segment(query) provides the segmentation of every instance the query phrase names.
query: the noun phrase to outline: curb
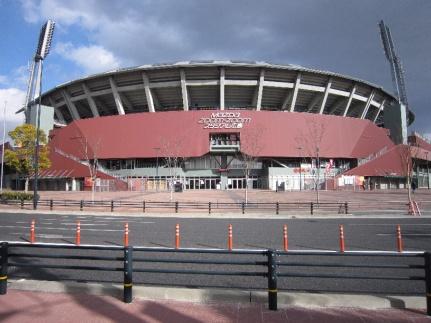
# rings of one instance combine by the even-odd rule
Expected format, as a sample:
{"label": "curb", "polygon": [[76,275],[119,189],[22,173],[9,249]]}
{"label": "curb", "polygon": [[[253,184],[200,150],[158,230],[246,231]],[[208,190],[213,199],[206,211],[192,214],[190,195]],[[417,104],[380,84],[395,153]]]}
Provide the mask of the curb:
{"label": "curb", "polygon": [[[341,294],[320,294],[292,292],[278,292],[278,307],[283,308],[294,306],[309,308],[336,307],[370,309],[388,309],[392,308],[403,309],[426,309],[426,302],[425,297],[415,296],[373,295]],[[134,286],[133,291],[134,298],[146,300],[172,300],[199,303],[219,303],[266,304],[268,300],[267,292],[261,291],[233,290],[223,289],[200,289],[169,287],[158,287],[142,286]],[[7,287],[14,290],[54,293],[77,293],[93,295],[107,295],[122,299],[123,289],[121,284],[66,282],[42,281],[19,279],[18,280],[10,279]]]}

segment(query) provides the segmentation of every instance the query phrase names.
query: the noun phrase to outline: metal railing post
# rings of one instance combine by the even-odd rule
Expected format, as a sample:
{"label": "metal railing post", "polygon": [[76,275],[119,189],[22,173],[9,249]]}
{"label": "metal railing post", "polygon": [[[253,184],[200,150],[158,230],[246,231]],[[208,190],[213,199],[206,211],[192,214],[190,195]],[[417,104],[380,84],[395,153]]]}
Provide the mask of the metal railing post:
{"label": "metal railing post", "polygon": [[145,201],[143,201],[143,213],[145,213],[145,207],[146,209]]}
{"label": "metal railing post", "polygon": [[175,213],[178,213],[178,201],[176,201],[175,204]]}
{"label": "metal railing post", "polygon": [[276,202],[276,215],[280,214],[279,213],[279,202]]}
{"label": "metal railing post", "polygon": [[424,253],[425,267],[425,271],[426,291],[426,305],[427,315],[431,317],[431,253],[427,251],[427,252]]}
{"label": "metal railing post", "polygon": [[243,201],[241,205],[242,210],[242,214],[246,213],[245,212],[245,204]]}
{"label": "metal railing post", "polygon": [[348,214],[348,202],[345,202],[344,206],[345,208],[345,214]]}
{"label": "metal railing post", "polygon": [[115,201],[111,200],[111,212],[115,211],[114,210],[114,202]]}
{"label": "metal railing post", "polygon": [[133,282],[132,278],[133,270],[133,259],[132,254],[133,248],[131,247],[125,247],[124,250],[124,270],[123,291],[123,301],[126,303],[131,303],[133,295],[132,290],[132,286]]}
{"label": "metal railing post", "polygon": [[313,215],[314,213],[314,204],[312,201],[310,204],[310,214]]}
{"label": "metal railing post", "polygon": [[278,294],[277,285],[277,254],[275,250],[269,248],[268,253],[268,305],[270,310],[276,311],[277,309],[277,292]]}
{"label": "metal railing post", "polygon": [[84,203],[84,201],[82,200],[80,200],[80,211],[83,211]]}
{"label": "metal railing post", "polygon": [[211,214],[211,202],[208,202],[208,214]]}
{"label": "metal railing post", "polygon": [[24,209],[24,201],[25,200],[21,199],[21,209]]}
{"label": "metal railing post", "polygon": [[8,243],[6,242],[2,242],[0,248],[1,261],[0,274],[0,295],[4,295],[7,294],[7,287],[8,259]]}
{"label": "metal railing post", "polygon": [[50,202],[50,209],[52,212],[53,208],[53,199],[51,199]]}

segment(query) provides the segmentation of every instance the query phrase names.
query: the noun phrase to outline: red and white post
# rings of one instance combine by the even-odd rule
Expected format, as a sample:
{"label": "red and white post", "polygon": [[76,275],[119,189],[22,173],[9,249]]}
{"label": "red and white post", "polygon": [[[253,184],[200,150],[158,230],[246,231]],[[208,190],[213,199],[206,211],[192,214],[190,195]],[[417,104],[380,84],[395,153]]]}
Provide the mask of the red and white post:
{"label": "red and white post", "polygon": [[124,245],[126,248],[129,244],[129,227],[127,221],[124,225]]}
{"label": "red and white post", "polygon": [[344,252],[345,250],[345,242],[344,233],[344,229],[343,225],[339,225],[339,232],[340,248],[340,252]]}
{"label": "red and white post", "polygon": [[287,225],[284,225],[283,230],[283,243],[284,251],[288,251],[288,240]]}
{"label": "red and white post", "polygon": [[30,243],[34,243],[35,241],[35,221],[34,218],[31,222],[30,233]]}
{"label": "red and white post", "polygon": [[400,225],[397,225],[396,233],[397,235],[397,251],[399,252],[403,252],[403,245],[402,238],[401,229]]}
{"label": "red and white post", "polygon": [[232,224],[229,224],[228,227],[228,249],[231,251],[233,248],[233,240],[232,242],[233,238],[232,229]]}
{"label": "red and white post", "polygon": [[180,247],[180,225],[178,224],[176,224],[175,229],[175,249],[179,249]]}
{"label": "red and white post", "polygon": [[75,243],[76,245],[80,245],[81,237],[81,232],[80,221],[77,221],[76,232],[76,236]]}

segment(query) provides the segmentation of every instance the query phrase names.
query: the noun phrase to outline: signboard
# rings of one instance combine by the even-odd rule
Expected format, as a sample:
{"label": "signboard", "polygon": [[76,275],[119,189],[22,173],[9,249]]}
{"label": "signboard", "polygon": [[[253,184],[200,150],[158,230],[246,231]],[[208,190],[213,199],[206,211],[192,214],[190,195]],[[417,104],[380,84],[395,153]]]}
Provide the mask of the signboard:
{"label": "signboard", "polygon": [[252,121],[250,117],[241,117],[241,112],[216,112],[211,114],[209,117],[203,117],[199,119],[198,123],[203,125],[203,129],[240,129],[244,127],[244,125],[248,124]]}

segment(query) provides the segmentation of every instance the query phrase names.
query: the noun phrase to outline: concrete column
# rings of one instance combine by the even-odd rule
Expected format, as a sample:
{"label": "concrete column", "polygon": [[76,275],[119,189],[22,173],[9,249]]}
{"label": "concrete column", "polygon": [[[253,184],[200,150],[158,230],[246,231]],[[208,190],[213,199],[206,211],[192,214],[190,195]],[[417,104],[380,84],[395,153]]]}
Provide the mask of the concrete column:
{"label": "concrete column", "polygon": [[76,191],[77,189],[77,183],[75,178],[73,178],[72,181],[72,191]]}
{"label": "concrete column", "polygon": [[225,108],[225,69],[221,67],[220,72],[220,110],[224,110]]}
{"label": "concrete column", "polygon": [[189,100],[188,95],[186,81],[186,77],[185,72],[182,68],[180,71],[181,81],[181,90],[182,94],[183,106],[184,111],[188,111],[189,109]]}
{"label": "concrete column", "polygon": [[301,73],[298,73],[295,83],[293,91],[293,95],[290,107],[290,112],[293,112],[295,107],[297,96],[301,79]]}
{"label": "concrete column", "polygon": [[79,114],[75,105],[70,98],[69,94],[65,91],[67,90],[62,90],[62,94],[65,101],[68,109],[74,121],[75,120],[79,120],[80,118]]}
{"label": "concrete column", "polygon": [[365,119],[366,116],[368,112],[371,102],[374,97],[375,93],[375,91],[373,90],[370,95],[365,105],[363,112],[361,116],[361,119]]}
{"label": "concrete column", "polygon": [[319,114],[323,114],[323,113],[326,103],[330,88],[331,88],[332,80],[330,77],[326,86],[323,98],[319,112]]}
{"label": "concrete column", "polygon": [[144,73],[142,73],[142,76],[144,84],[146,99],[148,105],[149,111],[150,112],[155,112],[154,102],[152,93],[149,86],[149,81],[148,76]]}
{"label": "concrete column", "polygon": [[355,84],[352,89],[349,96],[345,109],[343,114],[344,118],[347,114],[351,104],[353,97],[354,93],[355,95],[356,88],[356,84]]}
{"label": "concrete column", "polygon": [[113,94],[117,109],[119,115],[124,115],[125,113],[123,105],[121,99],[120,95],[119,95],[117,87],[113,78],[114,77],[110,77],[109,79],[111,88]]}
{"label": "concrete column", "polygon": [[265,71],[264,69],[261,69],[260,74],[258,86],[257,91],[256,110],[259,111],[261,110],[261,106],[263,90],[264,79]]}
{"label": "concrete column", "polygon": [[381,111],[383,111],[386,100],[383,100],[378,109],[376,113],[376,115],[373,121],[375,123]]}
{"label": "concrete column", "polygon": [[82,86],[87,99],[87,101],[89,105],[93,115],[93,117],[99,117],[99,115],[97,107],[95,102],[91,94],[89,89],[85,83],[82,83]]}

